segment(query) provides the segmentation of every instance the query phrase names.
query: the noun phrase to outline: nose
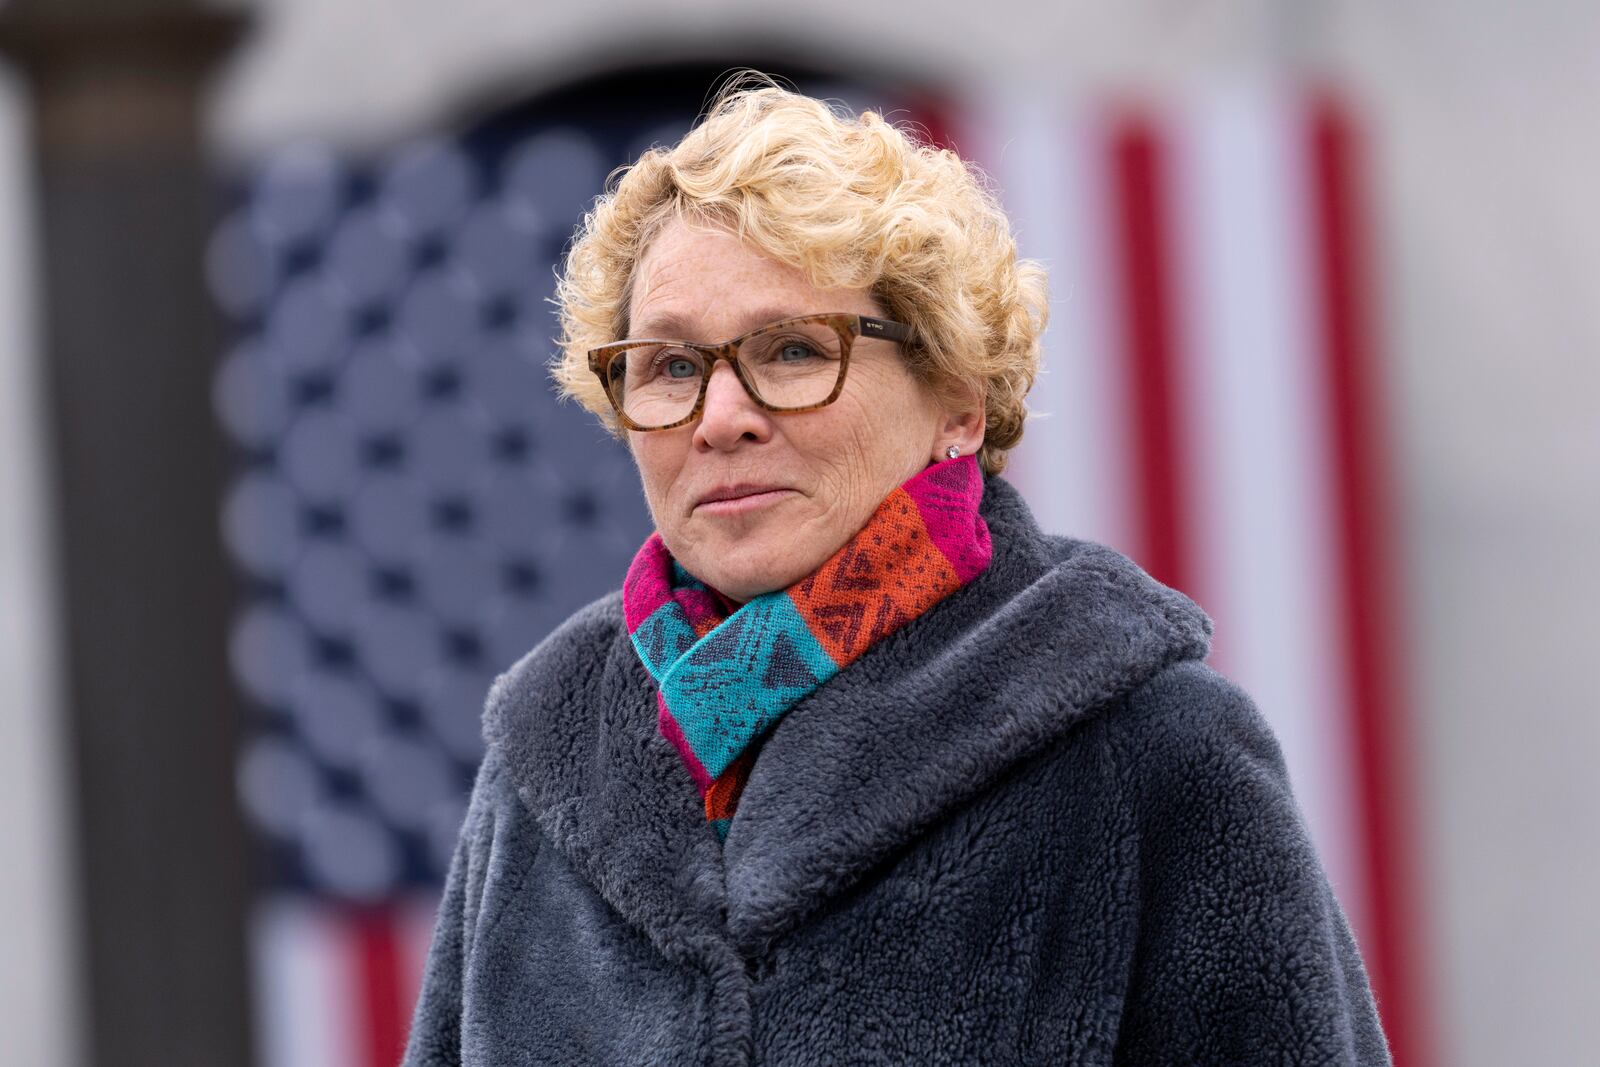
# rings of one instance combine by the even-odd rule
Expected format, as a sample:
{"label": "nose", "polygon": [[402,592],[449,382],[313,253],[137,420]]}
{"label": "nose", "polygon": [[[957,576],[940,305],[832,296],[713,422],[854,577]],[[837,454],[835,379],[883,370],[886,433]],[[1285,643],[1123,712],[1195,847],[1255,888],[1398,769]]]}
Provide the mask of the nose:
{"label": "nose", "polygon": [[744,440],[766,441],[771,435],[771,417],[746,392],[731,366],[719,360],[712,367],[700,420],[695,426],[694,441],[696,446],[726,451]]}

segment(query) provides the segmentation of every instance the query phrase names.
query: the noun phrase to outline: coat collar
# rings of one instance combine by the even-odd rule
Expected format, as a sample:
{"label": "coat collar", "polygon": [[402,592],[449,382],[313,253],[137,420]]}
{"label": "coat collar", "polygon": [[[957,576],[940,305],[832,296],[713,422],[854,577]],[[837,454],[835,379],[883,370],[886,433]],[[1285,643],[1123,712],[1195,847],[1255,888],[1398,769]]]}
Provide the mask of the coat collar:
{"label": "coat collar", "polygon": [[762,745],[725,843],[718,842],[679,757],[657,730],[654,685],[628,642],[616,593],[579,613],[496,682],[485,713],[485,736],[545,834],[616,910],[646,933],[669,956],[711,966],[724,956],[728,937],[743,951],[755,951],[855,884],[861,875],[1083,719],[1173,661],[1206,655],[1212,623],[1188,598],[1156,582],[1125,557],[1098,544],[1042,535],[1017,491],[998,477],[988,479],[982,511],[993,537],[995,557],[985,573],[875,648],[784,715]]}

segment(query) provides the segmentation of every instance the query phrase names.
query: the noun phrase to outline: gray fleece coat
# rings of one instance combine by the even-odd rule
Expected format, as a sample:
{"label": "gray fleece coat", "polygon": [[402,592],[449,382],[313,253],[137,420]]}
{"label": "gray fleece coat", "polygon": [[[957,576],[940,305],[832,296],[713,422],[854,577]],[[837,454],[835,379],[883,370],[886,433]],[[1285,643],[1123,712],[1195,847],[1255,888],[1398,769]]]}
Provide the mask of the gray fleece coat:
{"label": "gray fleece coat", "polygon": [[1298,814],[1277,743],[1247,696],[1204,664],[1212,624],[1197,606],[1107,547],[1041,534],[1014,488],[989,478],[983,508],[996,551],[989,571],[880,644],[790,710],[766,737],[724,843],[719,843],[679,757],[658,731],[654,684],[629,643],[617,593],[583,609],[494,683],[484,713],[487,746],[442,902],[403,1066],[854,1064],[1388,1064],[1388,1055],[1361,960]]}

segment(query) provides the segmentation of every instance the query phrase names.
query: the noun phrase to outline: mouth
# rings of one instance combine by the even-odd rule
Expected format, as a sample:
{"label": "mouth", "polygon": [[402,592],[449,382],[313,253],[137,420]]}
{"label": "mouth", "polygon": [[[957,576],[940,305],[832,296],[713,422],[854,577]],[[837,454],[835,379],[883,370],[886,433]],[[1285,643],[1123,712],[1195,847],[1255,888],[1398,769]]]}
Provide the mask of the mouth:
{"label": "mouth", "polygon": [[742,483],[733,485],[718,487],[704,494],[696,501],[692,510],[716,513],[726,513],[753,509],[777,502],[795,492],[787,487]]}

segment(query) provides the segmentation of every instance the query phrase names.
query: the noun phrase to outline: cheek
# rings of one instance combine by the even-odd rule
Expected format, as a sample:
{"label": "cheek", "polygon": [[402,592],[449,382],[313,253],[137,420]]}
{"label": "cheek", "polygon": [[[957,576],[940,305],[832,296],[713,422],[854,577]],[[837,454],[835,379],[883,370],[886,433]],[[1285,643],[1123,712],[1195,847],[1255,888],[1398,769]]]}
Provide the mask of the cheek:
{"label": "cheek", "polygon": [[656,439],[667,435],[663,434],[635,434],[630,435],[629,447],[639,475],[642,488],[652,511],[656,511],[665,500],[681,465],[681,448],[674,448],[672,441]]}
{"label": "cheek", "polygon": [[926,387],[906,373],[886,370],[867,383],[859,398],[859,411],[855,413],[863,430],[862,435],[875,461],[897,468],[907,463],[902,454],[921,453],[926,441],[931,440],[938,422],[937,407]]}

